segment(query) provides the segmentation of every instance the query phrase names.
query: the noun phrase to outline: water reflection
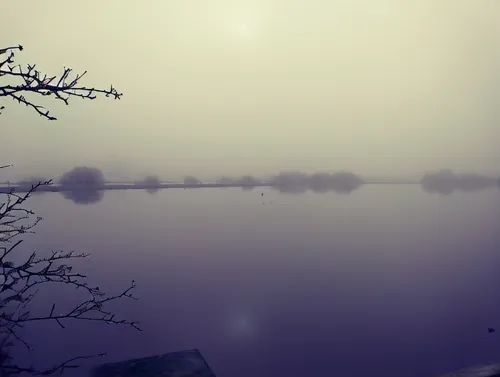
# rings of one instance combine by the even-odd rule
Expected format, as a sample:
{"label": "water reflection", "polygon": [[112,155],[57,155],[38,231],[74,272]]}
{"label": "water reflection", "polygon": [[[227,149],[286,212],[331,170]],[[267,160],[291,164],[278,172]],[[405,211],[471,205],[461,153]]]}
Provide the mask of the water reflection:
{"label": "water reflection", "polygon": [[151,176],[147,176],[144,180],[140,181],[136,181],[133,186],[140,186],[145,187],[146,192],[150,194],[154,194],[157,193],[162,182],[161,181],[159,177],[154,175],[149,175]]}
{"label": "water reflection", "polygon": [[330,192],[345,193],[349,193],[359,188],[364,183],[363,180],[354,174],[349,172],[341,172],[332,174],[326,173],[315,173],[310,175],[298,172],[284,172],[274,177],[271,181],[273,188],[278,190],[283,193],[295,193],[293,194],[303,193],[309,190],[318,193]]}
{"label": "water reflection", "polygon": [[299,186],[273,186],[272,188],[279,191],[281,193],[296,195],[305,194],[307,191],[311,191],[315,193],[322,193],[333,192],[339,194],[349,194],[355,190],[359,189],[359,186],[351,188],[352,187],[325,187],[320,185],[320,186],[307,187]]}
{"label": "water reflection", "polygon": [[71,200],[75,204],[85,205],[94,204],[99,202],[103,199],[104,195],[104,190],[80,189],[75,189],[68,191],[62,191],[61,193],[65,199]]}
{"label": "water reflection", "polygon": [[290,185],[292,186],[288,186],[284,185],[286,186],[274,186],[273,189],[277,190],[281,193],[296,195],[298,195],[306,193],[308,189],[306,186],[296,186]]}
{"label": "water reflection", "polygon": [[472,173],[466,174],[456,174],[448,169],[443,169],[436,173],[427,173],[421,180],[421,186],[424,191],[428,193],[438,193],[444,195],[449,195],[455,191],[472,192],[483,190],[497,186],[498,186],[498,182],[495,178]]}
{"label": "water reflection", "polygon": [[[365,188],[369,190],[375,186],[364,182],[358,177],[351,173],[338,173],[332,174],[324,173],[308,174],[291,172],[293,173],[282,173],[272,178],[270,188],[284,194],[300,195],[310,191],[314,193],[326,193],[331,192],[339,194],[349,194],[368,184],[373,187]],[[418,184],[424,192],[431,194],[449,195],[455,192],[472,193],[492,188],[500,189],[500,180],[490,177],[473,174],[455,174],[447,169],[439,172],[426,174]],[[61,193],[65,198],[81,205],[99,203],[104,197],[103,186],[90,185],[86,179],[87,185],[73,186],[66,185]],[[134,183],[130,188],[145,190],[148,194],[156,194],[161,188],[156,177],[150,177],[146,180]],[[244,179],[245,183],[240,186],[243,191],[252,192],[260,182],[252,181],[249,176]],[[20,182],[17,188],[19,192],[27,191],[34,182],[42,181],[38,177]],[[54,191],[52,187],[41,187],[33,194],[40,194],[46,192]],[[8,187],[0,187],[0,192],[7,192],[12,189]],[[83,174],[79,169],[75,175],[81,178]],[[129,190],[125,186],[122,190]]]}
{"label": "water reflection", "polygon": [[[82,265],[94,281],[111,293],[133,278],[138,281],[137,300],[116,308],[121,315],[141,322],[144,332],[137,332],[111,326],[97,327],[90,323],[80,323],[60,330],[57,325],[29,334],[39,359],[34,363],[54,363],[76,355],[108,351],[107,357],[89,363],[111,362],[198,347],[218,377],[286,377],[338,375],[352,377],[368,375],[390,377],[411,377],[430,376],[497,357],[498,337],[488,334],[486,326],[495,326],[499,314],[498,287],[499,243],[497,193],[483,192],[460,201],[434,200],[417,186],[397,185],[371,185],[350,200],[334,195],[306,195],[288,200],[267,189],[244,194],[239,190],[192,190],[187,196],[185,190],[164,190],[152,201],[143,190],[127,190],[107,195],[106,200],[87,211],[54,194],[33,201],[37,213],[46,217],[35,239],[37,249],[63,247],[92,253],[93,259]],[[255,211],[257,199],[270,197],[285,205],[276,205],[272,211]],[[72,301],[71,292],[62,299]]]}
{"label": "water reflection", "polygon": [[[329,192],[348,195],[357,190],[364,184],[349,185],[343,184],[331,184],[321,178],[306,185],[300,184],[284,184],[271,186],[270,188],[281,193],[295,196],[304,194],[310,191],[314,193],[327,193]],[[500,188],[500,185],[489,184],[485,185],[477,184],[451,183],[447,181],[437,183],[433,182],[429,183],[424,181],[420,185],[422,190],[429,194],[449,195],[456,192],[474,193],[494,187]],[[100,190],[88,188],[79,188],[60,192],[65,198],[79,205],[94,204],[100,202],[104,197],[106,190]],[[155,187],[148,187],[143,190],[150,194],[157,194],[160,189]],[[251,192],[256,188],[253,186],[242,186],[241,190],[247,192]],[[42,194],[47,192],[41,191],[35,191],[34,194]],[[225,189],[224,187],[219,189]]]}

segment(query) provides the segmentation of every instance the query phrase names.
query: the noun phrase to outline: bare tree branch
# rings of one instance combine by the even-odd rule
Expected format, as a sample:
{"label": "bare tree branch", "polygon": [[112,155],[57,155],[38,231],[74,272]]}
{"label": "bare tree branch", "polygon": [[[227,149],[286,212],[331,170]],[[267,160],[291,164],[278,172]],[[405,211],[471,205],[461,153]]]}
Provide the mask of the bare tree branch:
{"label": "bare tree branch", "polygon": [[[89,284],[87,276],[73,270],[72,262],[90,257],[86,254],[53,250],[49,255],[40,255],[34,250],[23,259],[19,252],[23,241],[21,237],[33,232],[33,228],[41,221],[42,217],[36,217],[33,211],[25,207],[25,203],[37,189],[43,186],[51,185],[52,180],[34,183],[25,193],[16,192],[14,188],[0,194],[0,224],[0,377],[27,374],[45,376],[63,372],[79,366],[76,362],[104,354],[75,357],[47,369],[21,365],[14,360],[9,351],[18,342],[32,352],[31,346],[21,333],[23,328],[43,321],[52,322],[63,329],[68,321],[91,321],[111,325],[125,325],[140,331],[138,322],[131,321],[118,317],[108,307],[111,302],[123,299],[138,299],[132,295],[135,282],[117,294],[109,295],[101,291],[99,287]],[[15,51],[22,51],[24,47],[20,45],[0,49],[0,79],[18,80],[18,84],[6,83],[0,86],[0,97],[8,97],[31,108],[44,118],[51,120],[57,120],[45,108],[26,98],[25,95],[52,96],[68,105],[70,97],[76,97],[93,100],[100,94],[118,99],[122,96],[113,86],[106,90],[80,86],[79,83],[86,73],[77,74],[70,79],[71,69],[66,67],[60,77],[46,75],[35,69],[35,65],[28,65],[24,68],[14,64]],[[44,289],[51,289],[54,285],[70,287],[85,294],[85,298],[70,309],[61,310],[58,302],[53,302],[46,312],[34,313],[30,305],[39,292]],[[0,165],[0,169],[8,168],[13,165]],[[0,105],[0,114],[5,107]]]}
{"label": "bare tree branch", "polygon": [[91,358],[96,357],[105,356],[107,353],[101,353],[93,355],[85,356],[81,356],[72,358],[55,366],[48,369],[42,370],[38,370],[32,367],[5,366],[4,372],[9,374],[5,375],[17,375],[23,373],[28,373],[34,375],[42,376],[46,376],[54,374],[57,372],[63,373],[67,369],[75,369],[81,366],[78,364],[70,364],[75,361],[80,360],[87,360]]}
{"label": "bare tree branch", "polygon": [[[0,49],[0,78],[11,78],[20,82],[16,84],[8,84],[0,85],[0,97],[9,97],[17,102],[25,105],[35,111],[41,116],[49,120],[56,120],[57,118],[51,115],[48,110],[25,97],[26,94],[31,93],[34,95],[47,96],[52,96],[68,105],[70,97],[76,97],[93,100],[99,95],[116,99],[120,99],[123,94],[119,92],[111,85],[109,89],[99,89],[94,87],[90,88],[84,86],[80,86],[80,80],[86,75],[86,71],[71,77],[72,68],[64,68],[62,73],[59,77],[55,76],[49,76],[36,69],[36,65],[27,64],[25,68],[20,65],[14,65],[15,51],[23,51],[23,46],[19,46]],[[5,107],[0,105],[0,114]],[[7,55],[2,61],[2,55]]]}
{"label": "bare tree branch", "polygon": [[[0,373],[8,375],[26,373],[45,375],[76,367],[72,362],[89,357],[76,357],[51,369],[41,370],[16,364],[8,355],[8,349],[17,341],[31,351],[29,343],[24,339],[20,332],[25,326],[42,321],[51,321],[64,329],[66,321],[90,321],[118,325],[126,325],[140,331],[138,322],[119,318],[106,307],[111,302],[122,299],[138,299],[131,294],[135,286],[134,280],[129,287],[114,295],[108,295],[95,286],[89,284],[85,275],[74,271],[70,261],[88,258],[89,254],[60,251],[53,251],[49,256],[38,256],[36,252],[30,253],[21,263],[18,258],[10,258],[22,244],[23,240],[17,238],[27,233],[32,233],[32,228],[42,219],[38,217],[33,221],[29,220],[35,213],[22,206],[35,190],[44,185],[50,185],[51,180],[33,185],[29,191],[23,194],[18,194],[11,190],[6,196],[5,202],[0,204]],[[56,310],[58,305],[55,301],[46,313],[32,313],[29,305],[41,289],[48,289],[54,284],[70,286],[79,291],[84,291],[88,298],[83,300],[73,307],[64,311]]]}

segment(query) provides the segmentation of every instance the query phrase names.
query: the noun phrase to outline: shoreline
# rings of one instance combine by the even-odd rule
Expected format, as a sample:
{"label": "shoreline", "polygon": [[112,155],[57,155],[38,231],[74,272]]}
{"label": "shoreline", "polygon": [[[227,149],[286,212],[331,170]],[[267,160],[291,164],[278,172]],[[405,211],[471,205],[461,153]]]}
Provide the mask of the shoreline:
{"label": "shoreline", "polygon": [[[36,189],[36,192],[59,192],[81,190],[103,191],[118,190],[149,190],[172,189],[189,189],[212,188],[244,188],[275,187],[279,187],[281,186],[270,183],[265,183],[250,185],[245,185],[234,183],[230,183],[226,184],[222,183],[207,183],[195,184],[173,183],[166,184],[163,184],[151,186],[152,185],[128,184],[108,184],[101,186],[92,187],[70,186],[63,187],[55,184],[45,186],[41,186]],[[0,186],[0,193],[9,193],[12,189],[14,192],[23,193],[28,192],[31,188],[30,186],[13,185],[9,186]],[[400,184],[411,185],[420,184],[420,182],[388,181],[368,181],[360,183],[360,186],[370,184],[402,185]]]}

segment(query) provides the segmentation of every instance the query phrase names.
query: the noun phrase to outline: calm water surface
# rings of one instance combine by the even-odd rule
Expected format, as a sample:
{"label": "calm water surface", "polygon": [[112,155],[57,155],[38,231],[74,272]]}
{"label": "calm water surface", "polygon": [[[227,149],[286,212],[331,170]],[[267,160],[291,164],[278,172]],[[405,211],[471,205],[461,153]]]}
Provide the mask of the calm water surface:
{"label": "calm water surface", "polygon": [[[454,193],[448,196],[428,195],[417,186],[370,186],[347,195],[333,193],[288,195],[268,189],[247,191],[236,189],[166,190],[153,194],[140,191],[108,192],[101,202],[90,205],[77,205],[58,194],[37,195],[32,200],[31,207],[45,219],[25,244],[26,250],[72,249],[92,253],[92,259],[77,265],[107,292],[117,292],[135,278],[138,301],[125,301],[113,307],[121,316],[141,322],[143,333],[129,328],[80,323],[62,329],[55,325],[27,327],[26,334],[36,350],[34,360],[46,365],[74,355],[107,351],[108,355],[88,364],[147,356],[198,347],[218,377],[311,377],[328,376],[359,377],[364,375],[394,377],[423,377],[490,360],[500,361],[500,336],[487,333],[487,327],[500,326],[500,191],[495,189],[476,193]],[[48,313],[53,300],[69,304],[80,297],[73,291],[42,296],[36,306]]]}

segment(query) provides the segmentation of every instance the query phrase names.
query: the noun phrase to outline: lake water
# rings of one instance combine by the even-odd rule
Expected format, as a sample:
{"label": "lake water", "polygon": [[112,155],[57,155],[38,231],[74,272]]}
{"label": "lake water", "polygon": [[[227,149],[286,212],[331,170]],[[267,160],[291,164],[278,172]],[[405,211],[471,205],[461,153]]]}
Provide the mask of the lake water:
{"label": "lake water", "polygon": [[[45,364],[77,355],[108,351],[108,356],[90,361],[85,365],[148,356],[198,347],[218,377],[302,377],[343,376],[425,377],[482,362],[500,361],[500,333],[487,334],[487,328],[500,326],[500,190],[494,189],[472,193],[455,193],[445,196],[427,194],[418,186],[374,186],[362,188],[348,195],[329,193],[282,194],[271,189],[244,191],[237,189],[162,190],[153,195],[142,191],[107,192],[100,202],[89,205],[76,204],[56,193],[35,195],[29,204],[44,220],[37,228],[37,235],[26,237],[25,250],[73,249],[91,253],[93,258],[77,266],[106,292],[115,293],[136,279],[138,301],[123,301],[113,307],[120,316],[140,321],[143,333],[130,328],[76,322],[63,329],[56,325],[27,327],[25,334],[36,350],[32,360]],[[56,293],[35,304],[49,313],[52,301],[72,302],[77,292]]]}

